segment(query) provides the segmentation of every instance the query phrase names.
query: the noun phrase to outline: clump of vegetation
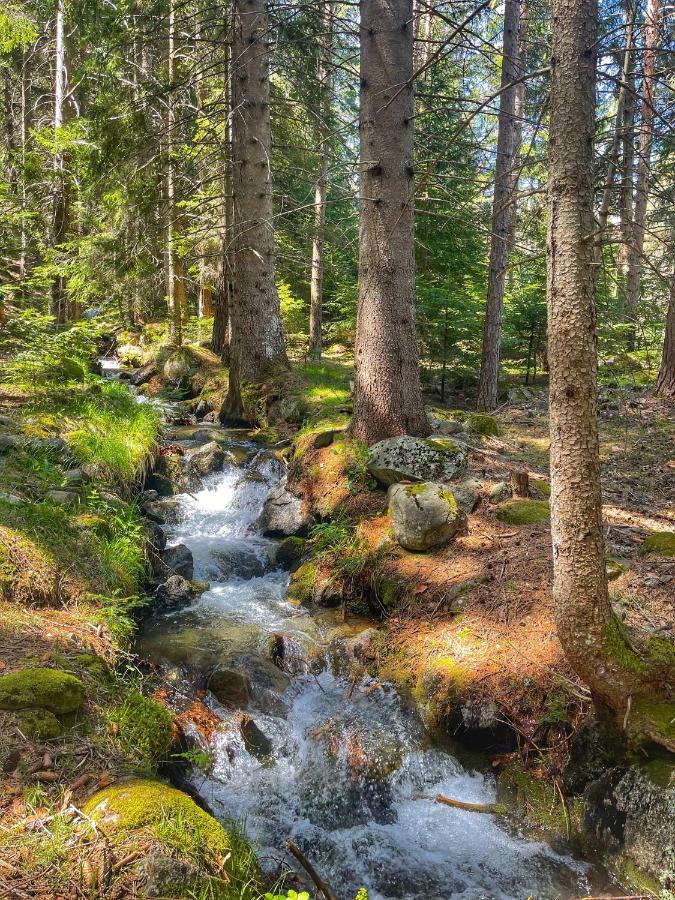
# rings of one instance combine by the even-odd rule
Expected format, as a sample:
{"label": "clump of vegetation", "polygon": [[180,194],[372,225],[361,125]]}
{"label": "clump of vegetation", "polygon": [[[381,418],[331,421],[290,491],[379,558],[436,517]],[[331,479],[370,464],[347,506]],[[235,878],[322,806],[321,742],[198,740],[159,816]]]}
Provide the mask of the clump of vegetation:
{"label": "clump of vegetation", "polygon": [[113,713],[113,719],[116,723],[120,741],[129,754],[155,765],[167,757],[173,740],[173,720],[171,714],[165,707],[153,700],[133,691],[125,700],[122,706]]}
{"label": "clump of vegetation", "polygon": [[642,546],[642,551],[644,554],[653,553],[667,557],[671,557],[675,556],[675,532],[652,532],[645,540]]}
{"label": "clump of vegetation", "polygon": [[18,710],[30,708],[44,709],[57,715],[61,715],[77,711],[84,701],[84,686],[80,680],[71,674],[56,669],[44,668],[25,668],[0,677],[0,709]]}
{"label": "clump of vegetation", "polygon": [[497,509],[497,518],[507,524],[520,526],[537,524],[546,521],[550,518],[550,507],[548,501],[527,499],[519,499],[504,503]]}
{"label": "clump of vegetation", "polygon": [[473,413],[468,415],[465,421],[465,427],[466,431],[476,433],[485,436],[498,436],[501,432],[498,424],[495,418],[487,414],[481,413]]}

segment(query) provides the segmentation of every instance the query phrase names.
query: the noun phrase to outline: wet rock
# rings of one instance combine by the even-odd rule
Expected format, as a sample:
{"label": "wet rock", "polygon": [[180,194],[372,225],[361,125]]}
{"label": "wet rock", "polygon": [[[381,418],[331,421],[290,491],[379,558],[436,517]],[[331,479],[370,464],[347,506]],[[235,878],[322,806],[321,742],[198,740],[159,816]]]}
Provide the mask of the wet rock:
{"label": "wet rock", "polygon": [[191,580],[194,573],[194,564],[192,552],[185,544],[179,544],[163,550],[162,559],[163,566],[167,568],[171,573],[183,576],[186,580]]}
{"label": "wet rock", "polygon": [[384,487],[403,481],[448,481],[456,477],[465,470],[467,462],[467,450],[449,439],[423,439],[404,435],[383,440],[370,447],[367,466],[369,473]]}
{"label": "wet rock", "polygon": [[154,377],[157,373],[157,368],[154,361],[146,364],[137,369],[129,375],[128,380],[134,386],[138,387],[144,385]]}
{"label": "wet rock", "polygon": [[511,498],[512,494],[511,484],[505,481],[501,481],[494,485],[491,489],[488,496],[491,503],[498,504]]}
{"label": "wet rock", "polygon": [[195,415],[198,420],[203,419],[205,415],[213,411],[213,407],[210,402],[202,398],[199,401],[195,409]]}
{"label": "wet rock", "polygon": [[258,756],[267,756],[272,752],[273,746],[271,741],[262,731],[251,717],[247,715],[242,715],[239,726],[240,730],[246,749],[251,755]]}
{"label": "wet rock", "polygon": [[276,556],[276,563],[280,566],[291,571],[295,570],[300,565],[306,546],[306,539],[295,536],[291,536],[284,539],[278,546]]}
{"label": "wet rock", "polygon": [[610,752],[598,726],[594,723],[585,723],[573,734],[569,742],[570,752],[570,757],[563,774],[563,779],[566,792],[572,795],[580,795],[589,783],[601,777],[612,764]]}
{"label": "wet rock", "polygon": [[160,525],[167,524],[174,524],[178,522],[180,513],[178,501],[167,498],[162,499],[147,501],[142,504],[141,509],[145,517],[154,522]]}
{"label": "wet rock", "polygon": [[303,501],[289,492],[286,487],[287,478],[282,478],[274,489],[270,492],[258,521],[258,526],[264,535],[280,537],[286,537],[299,534],[306,531],[311,521],[311,516],[305,511]]}
{"label": "wet rock", "polygon": [[412,551],[425,551],[445,545],[466,527],[466,515],[459,507],[452,493],[443,485],[432,481],[420,484],[408,485],[397,484],[390,487],[388,495],[394,538],[404,549]]}
{"label": "wet rock", "polygon": [[198,449],[192,452],[188,458],[188,464],[192,470],[196,472],[201,476],[207,476],[222,469],[225,459],[225,454],[221,446],[217,442],[213,441],[202,446]]}
{"label": "wet rock", "polygon": [[381,638],[381,634],[376,628],[368,628],[355,637],[345,641],[345,649],[358,661],[365,664],[371,663],[377,659],[378,655],[378,646]]}
{"label": "wet rock", "polygon": [[143,528],[149,548],[156,553],[158,553],[165,549],[167,541],[166,535],[160,524],[150,518],[146,518]]}
{"label": "wet rock", "polygon": [[[644,767],[632,766],[627,769],[612,769],[587,787],[584,795],[585,807],[585,824],[587,831],[605,847],[612,849],[641,870],[657,880],[673,870],[673,848],[675,844],[675,784],[658,778],[658,769],[652,761]],[[670,778],[673,770],[671,761]]]}
{"label": "wet rock", "polygon": [[471,513],[476,507],[480,499],[482,493],[483,487],[482,483],[474,479],[467,479],[453,485],[452,492],[459,507],[467,514]]}
{"label": "wet rock", "polygon": [[271,560],[269,553],[262,553],[254,546],[248,546],[239,541],[234,541],[229,547],[225,547],[222,551],[212,552],[212,558],[220,575],[226,579],[232,576],[236,576],[243,579],[248,579],[259,577],[265,573],[269,567]]}
{"label": "wet rock", "polygon": [[198,592],[194,589],[192,583],[182,576],[177,574],[169,576],[167,580],[159,585],[155,594],[155,603],[154,605],[156,610],[172,610],[189,605],[197,595]]}
{"label": "wet rock", "polygon": [[170,493],[164,488],[159,487],[154,483],[145,485],[152,488],[156,488],[161,496],[171,496],[176,493],[187,492],[195,492],[201,489],[202,485],[198,471],[192,466],[187,457],[179,453],[172,452],[163,454],[158,460],[153,478],[159,476],[169,482],[170,488]]}
{"label": "wet rock", "polygon": [[209,676],[207,687],[221,703],[244,709],[248,707],[250,700],[250,683],[248,677],[242,672],[228,668],[218,668]]}
{"label": "wet rock", "polygon": [[175,493],[173,485],[170,479],[160,473],[154,472],[149,475],[146,480],[146,487],[154,491],[161,497],[171,497]]}

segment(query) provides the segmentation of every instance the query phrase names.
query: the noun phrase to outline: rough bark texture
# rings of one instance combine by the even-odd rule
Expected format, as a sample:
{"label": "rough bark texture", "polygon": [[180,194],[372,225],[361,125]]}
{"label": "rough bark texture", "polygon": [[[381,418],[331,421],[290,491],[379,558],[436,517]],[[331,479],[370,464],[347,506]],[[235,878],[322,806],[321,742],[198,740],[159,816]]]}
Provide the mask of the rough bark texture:
{"label": "rough bark texture", "polygon": [[[670,293],[665,325],[663,350],[659,373],[656,386],[657,393],[665,397],[675,399],[675,263],[674,265],[670,288]],[[671,245],[675,248],[675,228],[672,234]]]}
{"label": "rough bark texture", "polygon": [[[636,178],[636,186],[634,216],[630,247],[628,257],[628,269],[626,283],[626,313],[629,319],[634,320],[639,299],[642,258],[644,244],[646,215],[650,182],[651,156],[653,137],[655,63],[659,32],[659,0],[649,0],[646,16],[645,29],[645,46],[642,85],[641,120]],[[634,331],[629,341],[632,348],[634,341]]]}
{"label": "rough bark texture", "polygon": [[412,80],[413,48],[412,0],[370,0],[362,5],[360,32],[361,45],[360,168],[360,235],[359,292],[355,354],[355,385],[353,435],[369,444],[399,434],[429,434],[420,384],[415,327],[413,126],[414,96]]}
{"label": "rough bark texture", "polygon": [[476,405],[479,410],[493,410],[497,404],[498,380],[504,291],[509,248],[515,214],[515,193],[517,185],[516,163],[518,151],[517,140],[520,129],[514,126],[518,93],[516,85],[505,88],[520,76],[519,45],[520,11],[519,0],[506,0],[505,5],[501,84],[500,102],[498,124],[498,136],[492,216],[487,298],[480,372]]}
{"label": "rough bark texture", "polygon": [[669,719],[675,717],[673,702],[673,665],[665,645],[654,660],[651,645],[638,653],[613,614],[608,596],[603,538],[596,394],[596,353],[593,256],[593,144],[595,97],[595,53],[597,30],[597,0],[554,0],[550,139],[548,263],[552,541],[553,547],[555,613],[559,639],[573,667],[590,688],[599,709],[610,709],[617,724],[638,741],[650,739],[675,747],[675,730]]}
{"label": "rough bark texture", "polygon": [[285,360],[285,347],[278,296],[274,278],[274,239],[270,161],[271,151],[268,56],[269,26],[265,0],[235,0],[234,9],[231,64],[232,68],[233,239],[234,253],[234,295],[230,313],[231,329],[230,350],[231,358],[229,391],[223,415],[235,417],[243,413],[241,389],[243,383],[260,381],[275,360]]}
{"label": "rough bark texture", "polygon": [[314,230],[312,250],[310,297],[310,325],[309,352],[310,358],[316,361],[320,360],[322,351],[322,308],[327,181],[329,156],[328,157],[329,121],[332,85],[331,71],[333,26],[333,6],[331,0],[324,0],[323,11],[324,38],[319,69],[319,103],[317,136],[319,144],[319,172],[315,188],[314,213]]}
{"label": "rough bark texture", "polygon": [[[54,69],[54,130],[56,135],[63,124],[66,81],[65,50],[65,0],[57,0]],[[65,175],[63,152],[59,149],[58,142],[53,161],[54,172],[52,246],[56,249],[65,239],[67,230],[69,206],[68,199],[68,187]],[[57,273],[52,284],[50,304],[50,311],[58,323],[65,322],[67,317],[66,279]]]}
{"label": "rough bark texture", "polygon": [[169,90],[167,94],[167,124],[166,209],[166,265],[170,334],[170,341],[179,347],[182,342],[182,327],[180,297],[180,292],[177,288],[177,272],[175,248],[175,183],[174,156],[175,104],[173,93],[173,85],[175,74],[175,10],[173,0],[171,0],[169,11],[168,34],[168,70]]}
{"label": "rough bark texture", "polygon": [[232,117],[231,92],[231,63],[229,47],[226,51],[223,99],[226,118],[223,143],[223,200],[221,212],[220,243],[216,267],[216,282],[214,294],[214,319],[211,345],[213,351],[219,355],[224,364],[229,365],[230,357],[230,310],[233,293],[233,287],[231,257],[232,253],[232,155],[231,129]]}

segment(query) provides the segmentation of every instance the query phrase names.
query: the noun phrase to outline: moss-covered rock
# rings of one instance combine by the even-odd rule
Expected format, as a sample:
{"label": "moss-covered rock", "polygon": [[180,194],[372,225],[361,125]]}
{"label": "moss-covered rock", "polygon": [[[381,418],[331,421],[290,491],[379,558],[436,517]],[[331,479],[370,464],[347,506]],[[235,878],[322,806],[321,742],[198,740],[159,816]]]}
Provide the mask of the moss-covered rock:
{"label": "moss-covered rock", "polygon": [[465,428],[467,432],[471,432],[479,434],[483,436],[498,436],[500,433],[500,428],[495,418],[489,415],[482,413],[473,413],[468,416],[465,422]]}
{"label": "moss-covered rock", "polygon": [[305,605],[311,602],[314,593],[317,571],[317,564],[314,562],[309,562],[302,565],[295,571],[291,577],[288,590],[288,598],[290,602],[301,605]]}
{"label": "moss-covered rock", "polygon": [[466,515],[458,506],[452,493],[444,485],[433,482],[409,485],[395,484],[389,488],[388,495],[394,538],[405,549],[411,551],[425,551],[445,545],[466,526]]}
{"label": "moss-covered rock", "polygon": [[29,739],[35,739],[42,740],[55,738],[60,736],[62,732],[62,727],[60,722],[52,712],[44,709],[30,709],[19,712],[17,716],[18,725],[22,733]]}
{"label": "moss-covered rock", "polygon": [[75,676],[56,669],[40,668],[27,668],[0,677],[0,708],[16,710],[31,708],[44,709],[58,715],[76,712],[81,707],[85,697],[84,684]]}
{"label": "moss-covered rock", "polygon": [[497,510],[497,518],[507,524],[520,526],[525,525],[532,525],[547,521],[550,517],[550,506],[548,502],[543,500],[520,499],[505,503]]}
{"label": "moss-covered rock", "polygon": [[521,763],[515,761],[508,764],[501,773],[498,780],[498,799],[515,810],[517,815],[525,821],[550,831],[571,836],[579,833],[582,824],[583,806],[581,799],[577,798],[563,802],[553,780],[536,777],[525,769]]}
{"label": "moss-covered rock", "polygon": [[169,831],[162,826],[169,820],[180,824],[181,828],[196,836],[205,852],[213,858],[225,858],[233,845],[230,835],[213,817],[198,807],[188,795],[157,780],[145,779],[129,779],[115,784],[93,795],[82,810],[95,821],[103,826],[107,834],[122,837],[131,832],[145,827],[164,838]]}
{"label": "moss-covered rock", "polygon": [[290,536],[283,540],[278,547],[276,559],[277,563],[282,567],[290,569],[294,568],[301,559],[306,547],[306,539],[295,536]]}
{"label": "moss-covered rock", "polygon": [[170,711],[157,702],[134,691],[127,697],[123,705],[116,710],[113,717],[119,728],[119,739],[127,751],[135,756],[140,756],[143,762],[157,763],[167,756],[173,740],[173,719]]}
{"label": "moss-covered rock", "polygon": [[663,556],[670,557],[675,556],[675,532],[652,532],[645,540],[642,546],[642,554],[653,553]]}

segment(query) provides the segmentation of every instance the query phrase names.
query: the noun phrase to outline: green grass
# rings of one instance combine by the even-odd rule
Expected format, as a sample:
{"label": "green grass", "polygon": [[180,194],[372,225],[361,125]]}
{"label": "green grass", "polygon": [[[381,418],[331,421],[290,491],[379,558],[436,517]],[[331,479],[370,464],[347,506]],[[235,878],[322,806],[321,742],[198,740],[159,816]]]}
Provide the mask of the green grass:
{"label": "green grass", "polygon": [[351,405],[350,387],[349,383],[353,376],[353,368],[348,365],[326,361],[319,363],[309,363],[297,366],[297,371],[301,376],[305,384],[302,395],[308,407],[310,418],[314,420],[323,419],[334,419],[342,424],[343,420],[340,416],[340,408]]}

